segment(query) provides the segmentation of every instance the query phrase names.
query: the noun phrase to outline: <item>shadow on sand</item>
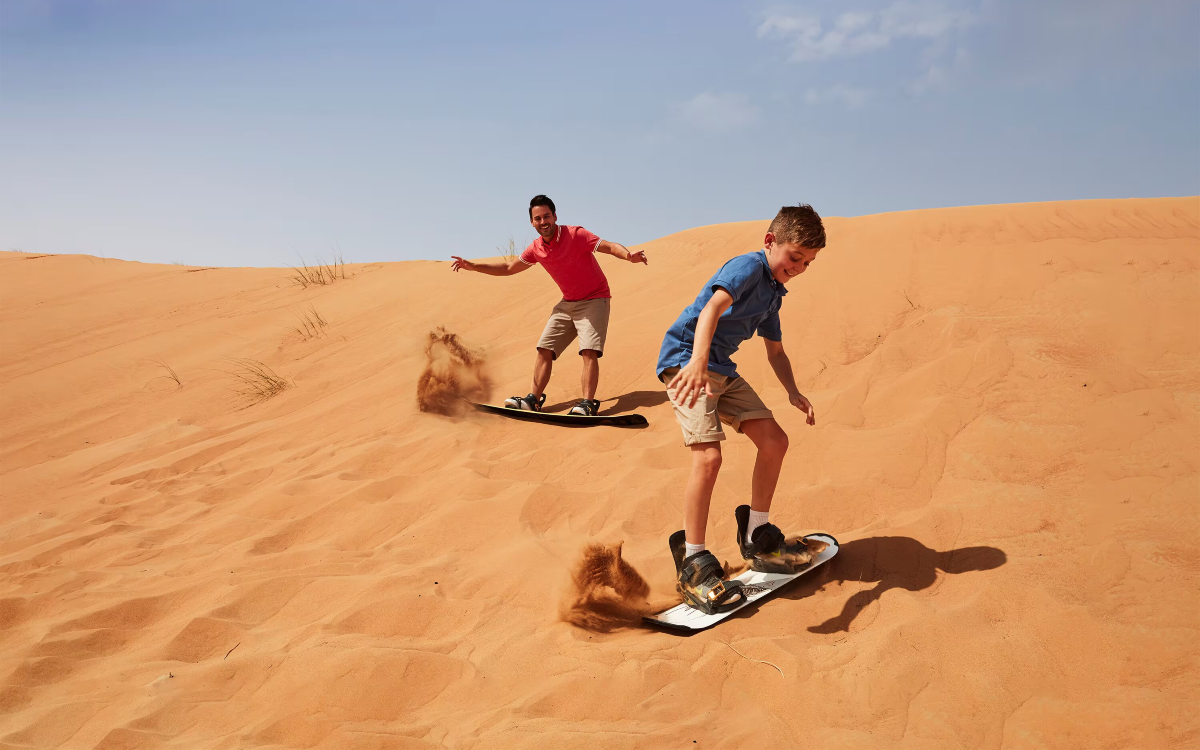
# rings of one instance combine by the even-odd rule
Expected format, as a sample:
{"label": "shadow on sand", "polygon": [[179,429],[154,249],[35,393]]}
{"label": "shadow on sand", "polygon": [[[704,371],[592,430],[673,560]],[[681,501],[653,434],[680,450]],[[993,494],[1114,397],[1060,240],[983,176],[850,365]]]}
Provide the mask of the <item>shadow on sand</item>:
{"label": "shadow on sand", "polygon": [[[753,603],[730,616],[728,620],[752,618],[761,606],[770,606],[773,599],[799,600],[810,596],[817,590],[831,581],[857,581],[877,583],[874,587],[852,594],[840,614],[822,623],[808,627],[809,632],[821,634],[847,632],[850,625],[860,612],[890,589],[916,591],[931,587],[937,579],[937,571],[953,574],[991,570],[1004,565],[1008,558],[1002,550],[988,546],[967,547],[941,552],[929,548],[913,538],[897,536],[881,536],[840,543],[838,555],[810,576],[803,576],[773,596]],[[689,637],[704,630],[654,629],[680,637]]]}
{"label": "shadow on sand", "polygon": [[[654,391],[643,390],[639,391],[633,391],[613,398],[601,400],[602,407],[599,413],[604,416],[619,414],[642,407],[648,408],[667,402],[668,397],[665,391]],[[565,401],[546,405],[543,411],[552,412],[564,411],[578,403],[579,399]]]}
{"label": "shadow on sand", "polygon": [[939,552],[912,538],[899,536],[880,536],[842,543],[837,556],[829,562],[829,570],[780,593],[778,597],[796,600],[804,598],[829,581],[875,582],[876,586],[855,593],[846,602],[841,613],[824,622],[807,628],[810,632],[824,634],[847,631],[857,615],[888,591],[894,589],[917,591],[933,586],[939,570],[949,574],[991,570],[1004,565],[1008,557],[1001,549],[984,546],[968,547]]}

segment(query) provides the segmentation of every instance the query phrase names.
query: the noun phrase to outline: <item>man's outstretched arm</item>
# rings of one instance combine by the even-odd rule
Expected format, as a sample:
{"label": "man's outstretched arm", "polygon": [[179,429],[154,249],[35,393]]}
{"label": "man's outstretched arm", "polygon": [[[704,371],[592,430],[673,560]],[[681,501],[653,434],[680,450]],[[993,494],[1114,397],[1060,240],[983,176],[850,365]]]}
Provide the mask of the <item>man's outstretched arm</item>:
{"label": "man's outstretched arm", "polygon": [[531,266],[518,257],[508,262],[489,263],[473,262],[457,256],[451,256],[453,259],[452,270],[456,272],[460,270],[474,271],[493,276],[508,276],[525,270]]}
{"label": "man's outstretched arm", "polygon": [[619,259],[637,263],[649,264],[644,251],[631,252],[627,248],[620,244],[601,240],[596,247],[596,252],[600,252],[609,254]]}

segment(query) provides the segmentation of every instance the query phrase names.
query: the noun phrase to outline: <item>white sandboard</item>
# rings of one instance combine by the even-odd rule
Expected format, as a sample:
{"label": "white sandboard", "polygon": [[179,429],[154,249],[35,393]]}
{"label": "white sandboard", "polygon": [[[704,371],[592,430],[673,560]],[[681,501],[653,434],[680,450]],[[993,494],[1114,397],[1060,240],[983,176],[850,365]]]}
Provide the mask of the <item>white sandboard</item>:
{"label": "white sandboard", "polygon": [[743,603],[730,611],[718,614],[707,615],[683,602],[662,612],[642,618],[647,625],[684,630],[701,630],[714,625],[745,607],[768,598],[791,582],[811,572],[835,556],[839,549],[837,540],[830,535],[817,533],[804,536],[826,542],[829,546],[818,555],[807,568],[797,573],[789,574],[765,573],[748,570],[730,579],[742,582],[744,590],[748,595]]}

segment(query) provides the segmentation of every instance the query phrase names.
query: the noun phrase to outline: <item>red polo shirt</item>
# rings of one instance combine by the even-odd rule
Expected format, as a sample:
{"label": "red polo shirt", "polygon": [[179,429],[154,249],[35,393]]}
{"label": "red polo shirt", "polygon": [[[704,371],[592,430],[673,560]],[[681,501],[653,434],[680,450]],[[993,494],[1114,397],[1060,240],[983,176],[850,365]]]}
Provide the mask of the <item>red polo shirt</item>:
{"label": "red polo shirt", "polygon": [[554,240],[546,243],[540,235],[522,252],[520,259],[529,266],[540,262],[558,285],[566,301],[578,301],[611,297],[608,284],[595,256],[595,251],[601,239],[583,227],[559,225]]}

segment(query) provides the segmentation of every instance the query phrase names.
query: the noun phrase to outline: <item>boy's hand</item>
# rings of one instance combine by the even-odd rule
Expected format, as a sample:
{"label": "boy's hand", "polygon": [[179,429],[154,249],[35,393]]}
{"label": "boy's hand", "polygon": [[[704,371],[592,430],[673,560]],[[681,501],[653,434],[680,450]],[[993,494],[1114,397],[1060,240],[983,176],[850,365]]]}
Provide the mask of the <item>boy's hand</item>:
{"label": "boy's hand", "polygon": [[639,250],[639,251],[630,253],[628,260],[633,263],[640,263],[649,265],[644,250]]}
{"label": "boy's hand", "polygon": [[815,425],[815,410],[807,398],[798,392],[795,392],[789,395],[789,400],[792,405],[804,411],[807,415],[807,425]]}
{"label": "boy's hand", "polygon": [[452,269],[455,273],[461,270],[473,271],[476,270],[474,264],[470,261],[457,256],[450,256],[455,260],[452,264]]}
{"label": "boy's hand", "polygon": [[688,408],[693,407],[702,393],[710,397],[714,396],[707,375],[707,370],[704,364],[689,363],[682,368],[677,373],[667,385],[668,391],[675,390],[675,398],[681,404],[686,404]]}

